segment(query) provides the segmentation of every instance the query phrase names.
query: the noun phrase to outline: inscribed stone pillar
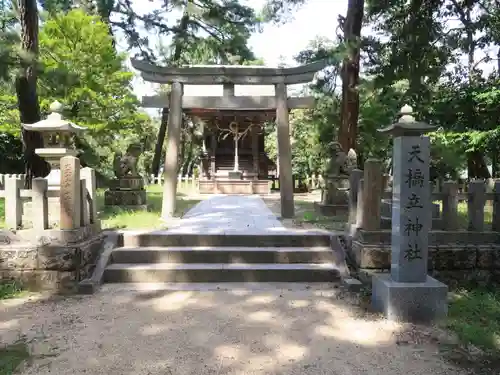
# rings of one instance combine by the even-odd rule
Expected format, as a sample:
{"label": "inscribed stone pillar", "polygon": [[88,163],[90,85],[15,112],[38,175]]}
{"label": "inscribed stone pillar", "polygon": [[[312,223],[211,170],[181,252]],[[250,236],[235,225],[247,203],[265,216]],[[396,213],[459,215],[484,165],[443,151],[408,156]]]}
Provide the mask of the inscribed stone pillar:
{"label": "inscribed stone pillar", "polygon": [[431,192],[429,186],[430,139],[422,134],[434,128],[429,125],[414,120],[411,107],[405,105],[401,111],[402,116],[399,122],[379,131],[394,136],[393,165],[392,233],[391,240],[391,274],[376,275],[372,279],[372,303],[375,310],[382,311],[391,320],[429,323],[447,316],[447,286],[427,275],[428,241],[431,224]]}
{"label": "inscribed stone pillar", "polygon": [[277,106],[276,120],[277,124],[278,158],[279,162],[279,175],[281,206],[281,216],[284,218],[293,218],[294,214],[293,180],[292,175],[291,150],[290,139],[289,116],[287,101],[287,91],[286,86],[283,82],[275,85],[276,100]]}
{"label": "inscribed stone pillar", "polygon": [[429,175],[430,141],[428,137],[422,136],[401,136],[394,139],[393,164],[394,177],[392,207],[392,235],[391,276],[394,281],[403,282],[425,282],[427,275],[428,253],[428,235],[431,225],[431,199],[429,185]]}
{"label": "inscribed stone pillar", "polygon": [[80,163],[79,159],[73,156],[65,156],[60,159],[60,169],[61,173],[60,188],[60,230],[68,230],[80,228],[80,197],[81,193],[80,184]]}
{"label": "inscribed stone pillar", "polygon": [[168,120],[166,153],[164,167],[164,186],[162,206],[162,219],[168,219],[174,216],[176,201],[178,162],[178,157],[180,145],[180,139],[182,116],[182,84],[178,82],[173,82],[171,86],[169,112]]}

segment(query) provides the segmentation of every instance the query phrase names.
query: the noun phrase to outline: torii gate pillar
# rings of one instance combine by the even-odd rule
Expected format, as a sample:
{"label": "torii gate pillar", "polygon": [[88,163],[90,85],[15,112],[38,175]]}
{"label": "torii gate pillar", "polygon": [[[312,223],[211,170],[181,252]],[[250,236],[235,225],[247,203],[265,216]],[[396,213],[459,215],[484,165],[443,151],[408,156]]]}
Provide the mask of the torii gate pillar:
{"label": "torii gate pillar", "polygon": [[182,102],[183,88],[181,83],[174,81],[171,85],[171,89],[169,103],[169,110],[167,132],[167,138],[166,153],[164,167],[164,187],[162,205],[162,219],[167,220],[173,217],[175,212],[177,187],[177,179],[179,163],[178,158],[180,140],[182,117]]}
{"label": "torii gate pillar", "polygon": [[289,115],[287,100],[287,86],[283,83],[277,83],[275,87],[276,102],[277,106],[276,111],[277,135],[278,150],[280,171],[279,176],[279,181],[281,205],[281,214],[282,218],[294,218],[294,197],[293,192],[294,188],[293,184],[291,154]]}

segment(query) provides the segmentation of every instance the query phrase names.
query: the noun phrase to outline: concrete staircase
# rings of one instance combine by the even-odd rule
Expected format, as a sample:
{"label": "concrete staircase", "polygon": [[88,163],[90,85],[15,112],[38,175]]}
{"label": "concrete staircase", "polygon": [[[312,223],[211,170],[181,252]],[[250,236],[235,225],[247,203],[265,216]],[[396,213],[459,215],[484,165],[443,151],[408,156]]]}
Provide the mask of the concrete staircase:
{"label": "concrete staircase", "polygon": [[103,282],[108,283],[144,282],[151,283],[170,283],[174,282],[191,283],[254,282],[337,282],[346,270],[342,249],[336,237],[325,234],[313,234],[285,233],[266,235],[249,235],[236,234],[214,235],[178,234],[163,232],[151,232],[139,234],[124,234],[120,242],[121,246],[111,250],[103,275]]}

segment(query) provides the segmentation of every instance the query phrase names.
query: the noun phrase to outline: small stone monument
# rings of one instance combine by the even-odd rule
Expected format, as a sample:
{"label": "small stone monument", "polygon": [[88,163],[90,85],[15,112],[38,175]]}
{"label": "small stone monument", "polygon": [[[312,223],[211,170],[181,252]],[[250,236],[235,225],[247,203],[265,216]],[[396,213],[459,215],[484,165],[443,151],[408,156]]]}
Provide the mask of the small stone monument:
{"label": "small stone monument", "polygon": [[116,179],[112,181],[110,189],[105,192],[105,206],[121,206],[122,208],[137,209],[147,209],[147,203],[146,192],[144,188],[144,179],[137,171],[137,165],[139,157],[142,153],[142,145],[133,143],[127,149],[124,155],[120,152],[116,153],[114,159],[114,171]]}
{"label": "small stone monument", "polygon": [[416,121],[412,114],[412,108],[406,105],[402,108],[400,121],[378,131],[391,135],[394,139],[393,166],[392,230],[391,245],[391,273],[375,276],[372,280],[372,304],[375,309],[384,313],[389,320],[428,323],[447,316],[447,286],[428,275],[428,241],[431,222],[431,199],[429,181],[430,138],[423,134],[435,128],[427,124]]}
{"label": "small stone monument", "polygon": [[[49,106],[51,112],[46,119],[33,124],[22,124],[23,128],[29,131],[35,131],[41,133],[44,140],[44,148],[35,149],[35,153],[47,161],[51,167],[50,172],[46,177],[48,185],[49,196],[48,201],[49,221],[53,223],[59,223],[60,209],[58,193],[50,194],[50,191],[60,191],[61,177],[60,162],[61,158],[68,156],[77,156],[79,151],[75,149],[75,135],[87,129],[77,125],[65,119],[62,115],[64,107],[60,102],[56,101]],[[25,216],[31,216],[31,202],[26,202],[23,209]]]}
{"label": "small stone monument", "polygon": [[315,205],[319,213],[326,216],[334,216],[340,213],[346,213],[348,209],[348,201],[349,177],[350,171],[357,167],[357,156],[354,150],[350,149],[347,155],[343,152],[339,143],[335,141],[331,156],[329,160],[323,186],[321,202]]}

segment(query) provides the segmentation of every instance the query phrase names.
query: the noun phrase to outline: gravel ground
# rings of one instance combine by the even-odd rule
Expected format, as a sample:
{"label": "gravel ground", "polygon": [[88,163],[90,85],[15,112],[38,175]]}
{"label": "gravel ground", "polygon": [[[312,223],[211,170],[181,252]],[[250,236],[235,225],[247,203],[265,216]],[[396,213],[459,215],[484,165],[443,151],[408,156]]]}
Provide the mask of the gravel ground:
{"label": "gravel ground", "polygon": [[195,290],[187,285],[167,288],[144,284],[140,286],[107,285],[94,296],[62,297],[43,300],[34,297],[0,302],[0,340],[3,344],[10,343],[21,337],[29,343],[34,359],[22,369],[22,374],[151,375],[259,374],[286,375],[300,374],[377,375],[416,375],[465,374],[443,360],[437,350],[437,340],[431,331],[425,331],[408,333],[403,326],[388,322],[360,310],[358,301],[353,296],[345,296],[329,285],[311,287],[303,284],[245,286],[223,285],[229,289],[204,286]]}

